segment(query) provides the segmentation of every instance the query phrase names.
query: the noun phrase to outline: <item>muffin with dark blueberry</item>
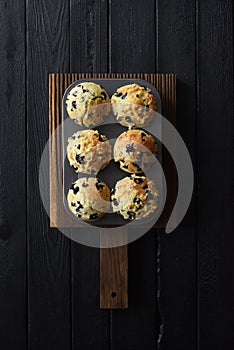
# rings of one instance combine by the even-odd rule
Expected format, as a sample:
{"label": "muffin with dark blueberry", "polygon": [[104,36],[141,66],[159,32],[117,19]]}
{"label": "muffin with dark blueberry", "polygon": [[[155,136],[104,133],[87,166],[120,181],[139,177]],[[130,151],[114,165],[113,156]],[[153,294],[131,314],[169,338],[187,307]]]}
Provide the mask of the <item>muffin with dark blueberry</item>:
{"label": "muffin with dark blueberry", "polygon": [[84,82],[79,84],[72,88],[67,96],[66,104],[67,106],[67,112],[70,118],[74,120],[79,125],[88,127],[95,126],[103,122],[103,121],[110,111],[110,98],[107,92],[99,85],[95,83],[91,82]]}
{"label": "muffin with dark blueberry", "polygon": [[113,211],[123,216],[124,219],[131,220],[135,220],[144,219],[148,217],[155,212],[158,206],[158,202],[159,194],[153,181],[146,178],[146,177],[133,174],[129,177],[125,177],[117,182],[115,187],[111,193],[111,200]]}
{"label": "muffin with dark blueberry", "polygon": [[99,219],[104,216],[104,214],[108,212],[110,207],[110,190],[106,184],[98,179],[93,177],[87,178],[80,178],[73,183],[68,192],[67,196],[67,200],[69,208],[74,215],[82,220],[87,221],[95,221]]}
{"label": "muffin with dark blueberry", "polygon": [[121,134],[120,134],[116,140],[114,147],[114,161],[120,163],[120,168],[124,171],[130,173],[141,173],[147,171],[155,160],[156,155],[158,150],[158,146],[156,142],[152,136],[143,130],[137,129],[131,129]]}
{"label": "muffin with dark blueberry", "polygon": [[112,108],[117,120],[121,125],[129,127],[143,127],[149,125],[154,117],[156,109],[156,98],[153,94],[150,88],[143,87],[137,84],[129,84],[131,85],[126,85],[119,88],[117,90],[111,98]]}
{"label": "muffin with dark blueberry", "polygon": [[109,163],[112,157],[111,153],[111,147],[110,143],[105,135],[101,134],[96,130],[83,130],[75,133],[68,139],[67,152],[67,157],[70,164],[75,170],[76,172],[80,172],[88,174],[95,174],[99,171],[105,168]]}

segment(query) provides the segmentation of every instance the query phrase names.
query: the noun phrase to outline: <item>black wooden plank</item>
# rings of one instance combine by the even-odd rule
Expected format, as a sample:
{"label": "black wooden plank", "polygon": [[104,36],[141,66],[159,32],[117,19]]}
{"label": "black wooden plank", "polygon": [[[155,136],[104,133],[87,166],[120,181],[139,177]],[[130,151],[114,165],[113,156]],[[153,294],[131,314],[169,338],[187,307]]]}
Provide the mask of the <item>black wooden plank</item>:
{"label": "black wooden plank", "polygon": [[[156,230],[152,230],[139,240],[129,245],[129,310],[115,310],[111,311],[111,349],[116,350],[123,349],[127,350],[132,349],[136,350],[144,348],[148,350],[157,348],[158,329],[160,320],[157,310],[157,241]],[[155,25],[155,1],[147,1],[147,7],[144,1],[121,1],[113,0],[111,3],[110,14],[111,24],[111,45],[110,52],[111,54],[110,67],[112,73],[128,73],[135,72],[139,73],[150,72],[155,72],[156,66],[156,51],[155,44],[156,40]]]}
{"label": "black wooden plank", "polygon": [[[109,311],[100,309],[99,293],[100,279],[99,267],[100,257],[99,249],[83,246],[73,241],[71,246],[72,262],[72,344],[74,349],[105,350],[109,349]],[[71,0],[70,25],[70,43],[71,63],[70,70],[73,72],[96,73],[108,71],[108,0],[87,0],[81,1]],[[72,230],[72,234],[77,234],[76,230]]]}
{"label": "black wooden plank", "polygon": [[11,350],[17,345],[17,350],[26,349],[27,343],[27,328],[26,263],[26,217],[25,154],[25,127],[26,123],[25,116],[25,16],[25,6],[24,1],[16,2],[12,0],[5,2],[1,0],[0,7],[0,82],[1,86],[0,95],[0,147],[1,151],[0,166],[0,316],[0,349]]}
{"label": "black wooden plank", "polygon": [[70,44],[71,72],[88,73],[108,73],[108,0],[83,0],[81,1],[71,0],[70,15],[70,27],[71,31]]}
{"label": "black wooden plank", "polygon": [[198,242],[199,294],[199,349],[234,349],[233,329],[234,319],[234,277],[232,272],[234,244],[233,229],[234,220],[233,215],[234,210],[233,191],[234,165],[234,155],[233,138],[234,134],[233,111],[233,1],[229,0],[223,1],[214,0],[208,2],[198,1],[198,91],[199,95],[198,116],[198,198]]}
{"label": "black wooden plank", "polygon": [[155,33],[156,11],[156,2],[151,0],[147,0],[147,7],[145,1],[136,1],[112,0],[110,10],[110,67],[111,73],[154,73],[156,68],[156,38]]}
{"label": "black wooden plank", "polygon": [[[197,335],[197,295],[196,272],[196,204],[194,199],[191,204],[189,211],[180,226],[170,235],[161,234],[161,257],[160,261],[161,295],[160,300],[164,327],[161,342],[161,349],[196,349]],[[158,2],[158,21],[157,25],[158,31],[158,66],[159,72],[177,73],[177,111],[176,126],[187,145],[194,164],[196,164],[196,72],[195,68],[196,52],[196,46],[195,42],[196,38],[196,9],[194,0],[179,0],[172,2],[163,0]]]}
{"label": "black wooden plank", "polygon": [[27,47],[28,59],[27,85],[28,99],[28,217],[28,282],[29,304],[29,349],[56,349],[67,350],[71,347],[70,326],[70,242],[60,232],[54,229],[49,229],[49,221],[42,204],[39,193],[38,182],[38,168],[42,152],[48,138],[48,73],[55,72],[68,71],[69,67],[69,1],[63,0],[49,0],[45,1],[29,0],[27,10],[28,43]]}

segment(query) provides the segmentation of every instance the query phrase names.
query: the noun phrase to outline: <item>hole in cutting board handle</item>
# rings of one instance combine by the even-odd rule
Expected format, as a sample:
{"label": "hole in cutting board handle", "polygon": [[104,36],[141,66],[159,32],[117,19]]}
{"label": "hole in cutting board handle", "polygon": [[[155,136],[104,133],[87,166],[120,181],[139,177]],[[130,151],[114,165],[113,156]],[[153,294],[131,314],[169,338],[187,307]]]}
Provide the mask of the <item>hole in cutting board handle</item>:
{"label": "hole in cutting board handle", "polygon": [[112,292],[111,295],[112,298],[114,298],[118,295],[117,294],[116,292]]}

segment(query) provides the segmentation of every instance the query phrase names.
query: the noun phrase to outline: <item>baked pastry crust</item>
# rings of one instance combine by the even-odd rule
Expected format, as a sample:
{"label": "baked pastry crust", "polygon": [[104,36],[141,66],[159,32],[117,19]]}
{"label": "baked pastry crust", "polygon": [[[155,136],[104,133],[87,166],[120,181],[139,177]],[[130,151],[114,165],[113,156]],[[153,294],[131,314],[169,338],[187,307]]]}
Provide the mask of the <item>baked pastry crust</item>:
{"label": "baked pastry crust", "polygon": [[88,174],[95,174],[106,167],[109,163],[112,157],[111,147],[110,143],[105,135],[101,134],[96,130],[83,130],[75,133],[70,137],[68,138],[67,153],[68,160],[70,164],[74,168],[76,172],[80,172]]}
{"label": "baked pastry crust", "polygon": [[74,120],[79,125],[88,127],[95,126],[101,124],[110,111],[110,98],[106,90],[99,85],[95,83],[91,82],[84,82],[77,85],[73,88],[71,90],[67,96],[66,104],[67,106],[67,112],[70,118]]}
{"label": "baked pastry crust", "polygon": [[80,178],[73,183],[68,192],[67,196],[67,200],[69,208],[74,215],[79,218],[85,221],[94,221],[98,220],[103,217],[105,213],[109,211],[110,205],[110,190],[106,184],[98,179],[93,177],[86,178]]}
{"label": "baked pastry crust", "polygon": [[149,169],[151,165],[154,161],[158,150],[158,146],[154,138],[143,130],[139,129],[131,129],[119,135],[115,143],[114,148],[114,161],[120,163],[120,168],[124,171],[130,173],[135,173],[139,174]]}
{"label": "baked pastry crust", "polygon": [[156,97],[152,93],[151,89],[141,86],[137,84],[130,84],[118,88],[111,98],[112,108],[118,122],[122,125],[130,128],[133,127],[142,127],[146,126],[150,124],[154,116],[156,109]]}
{"label": "baked pastry crust", "polygon": [[153,213],[154,213],[158,206],[159,193],[153,181],[146,178],[146,177],[133,174],[129,177],[125,177],[117,182],[115,187],[111,193],[111,200],[113,211],[123,216],[124,219],[133,220],[137,220],[144,219],[148,217]]}

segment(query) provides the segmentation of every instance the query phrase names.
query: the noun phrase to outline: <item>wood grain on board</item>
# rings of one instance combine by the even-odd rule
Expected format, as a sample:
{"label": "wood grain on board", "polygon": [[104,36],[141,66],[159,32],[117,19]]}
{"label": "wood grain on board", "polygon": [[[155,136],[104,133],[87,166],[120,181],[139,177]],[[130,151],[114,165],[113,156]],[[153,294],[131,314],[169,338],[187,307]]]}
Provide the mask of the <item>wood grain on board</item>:
{"label": "wood grain on board", "polygon": [[[124,309],[128,308],[128,260],[127,229],[121,226],[116,233],[118,237],[119,246],[112,248],[102,248],[100,255],[100,307],[106,309]],[[101,236],[100,234],[101,244],[103,241],[106,245],[107,242],[111,243],[109,235],[106,230],[101,230]]]}

